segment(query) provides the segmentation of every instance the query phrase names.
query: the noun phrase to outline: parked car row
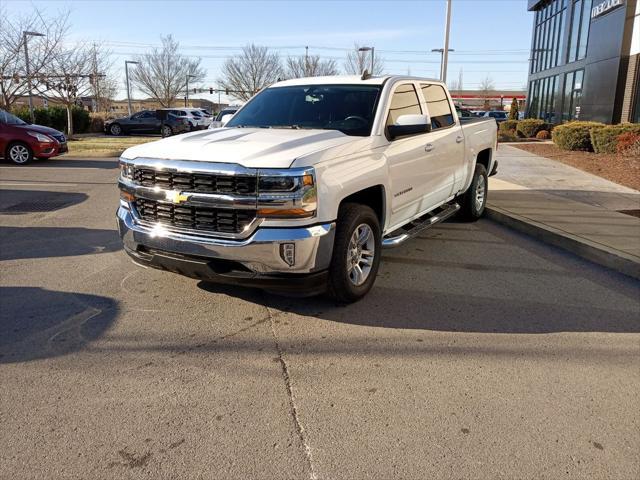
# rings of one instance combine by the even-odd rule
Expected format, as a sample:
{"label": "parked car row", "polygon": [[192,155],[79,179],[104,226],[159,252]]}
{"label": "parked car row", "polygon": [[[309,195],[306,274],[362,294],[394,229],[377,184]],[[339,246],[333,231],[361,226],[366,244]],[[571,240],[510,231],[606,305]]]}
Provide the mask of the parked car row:
{"label": "parked car row", "polygon": [[[168,136],[181,133],[208,128],[212,122],[214,116],[205,109],[187,108],[168,108],[159,110],[144,110],[129,116],[106,121],[104,127],[105,133],[116,136],[125,134],[140,133],[160,133],[164,136]],[[166,116],[164,122],[162,120],[162,111],[164,111]]]}
{"label": "parked car row", "polygon": [[68,151],[67,140],[63,133],[49,127],[27,123],[16,116],[0,109],[0,154],[5,160],[9,160],[15,164],[22,165],[29,163],[33,158],[46,159],[59,155]]}

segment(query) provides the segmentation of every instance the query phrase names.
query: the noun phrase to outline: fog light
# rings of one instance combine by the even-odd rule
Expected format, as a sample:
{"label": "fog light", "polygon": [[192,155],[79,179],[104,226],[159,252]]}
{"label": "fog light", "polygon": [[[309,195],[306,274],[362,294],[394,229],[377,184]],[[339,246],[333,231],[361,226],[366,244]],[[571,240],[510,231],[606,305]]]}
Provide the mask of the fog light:
{"label": "fog light", "polygon": [[283,260],[290,266],[295,266],[295,243],[284,243],[280,245],[280,255]]}

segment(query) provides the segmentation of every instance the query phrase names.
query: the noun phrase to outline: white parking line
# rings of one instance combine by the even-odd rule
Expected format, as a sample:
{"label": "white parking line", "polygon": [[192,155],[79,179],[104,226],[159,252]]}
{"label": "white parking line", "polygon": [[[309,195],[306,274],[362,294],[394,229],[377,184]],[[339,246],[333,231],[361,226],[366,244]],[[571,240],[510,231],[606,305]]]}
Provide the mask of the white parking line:
{"label": "white parking line", "polygon": [[79,184],[73,183],[16,183],[0,182],[0,186],[76,186]]}

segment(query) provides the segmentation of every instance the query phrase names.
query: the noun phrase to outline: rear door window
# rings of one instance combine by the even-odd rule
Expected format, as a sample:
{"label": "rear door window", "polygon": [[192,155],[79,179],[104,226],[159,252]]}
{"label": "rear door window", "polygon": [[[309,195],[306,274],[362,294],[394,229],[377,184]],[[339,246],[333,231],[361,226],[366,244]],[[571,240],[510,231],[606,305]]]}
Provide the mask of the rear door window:
{"label": "rear door window", "polygon": [[424,97],[431,120],[432,130],[449,127],[454,124],[454,120],[448,98],[443,87],[439,85],[421,85],[422,92]]}

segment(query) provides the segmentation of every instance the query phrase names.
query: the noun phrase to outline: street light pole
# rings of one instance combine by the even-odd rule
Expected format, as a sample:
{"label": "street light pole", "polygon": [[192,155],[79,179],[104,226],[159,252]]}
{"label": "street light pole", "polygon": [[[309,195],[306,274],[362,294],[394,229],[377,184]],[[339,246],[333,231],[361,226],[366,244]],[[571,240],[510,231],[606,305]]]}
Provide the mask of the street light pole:
{"label": "street light pole", "polygon": [[371,53],[371,58],[370,75],[374,75],[374,47],[361,47],[357,49],[360,52],[365,52],[370,51]]}
{"label": "street light pole", "polygon": [[128,115],[131,116],[132,114],[132,110],[130,92],[130,85],[128,71],[128,65],[131,64],[137,64],[140,62],[126,60],[125,63],[125,67],[126,87],[127,91],[128,111]]}
{"label": "street light pole", "polygon": [[[446,51],[442,48],[438,48],[440,49],[434,49],[430,50],[433,52],[437,52],[441,54],[441,59],[440,80],[446,83],[446,79],[447,78],[443,79],[443,72],[446,71],[446,67],[444,67],[445,62],[444,57],[444,51]],[[448,52],[453,52],[456,50],[452,49],[448,49]]]}
{"label": "street light pole", "polygon": [[28,50],[28,45],[27,47],[28,40],[28,36],[39,36],[41,37],[46,36],[40,33],[28,31],[23,31],[23,37],[25,56],[26,66],[26,70],[28,89],[28,101],[30,116],[30,120],[33,124],[34,120],[33,108],[32,93],[32,89],[30,69],[29,63]]}
{"label": "street light pole", "polygon": [[451,0],[447,0],[446,16],[446,20],[444,42],[444,46],[442,58],[441,73],[441,81],[446,83],[447,71],[448,63],[449,41],[450,32],[451,10]]}

